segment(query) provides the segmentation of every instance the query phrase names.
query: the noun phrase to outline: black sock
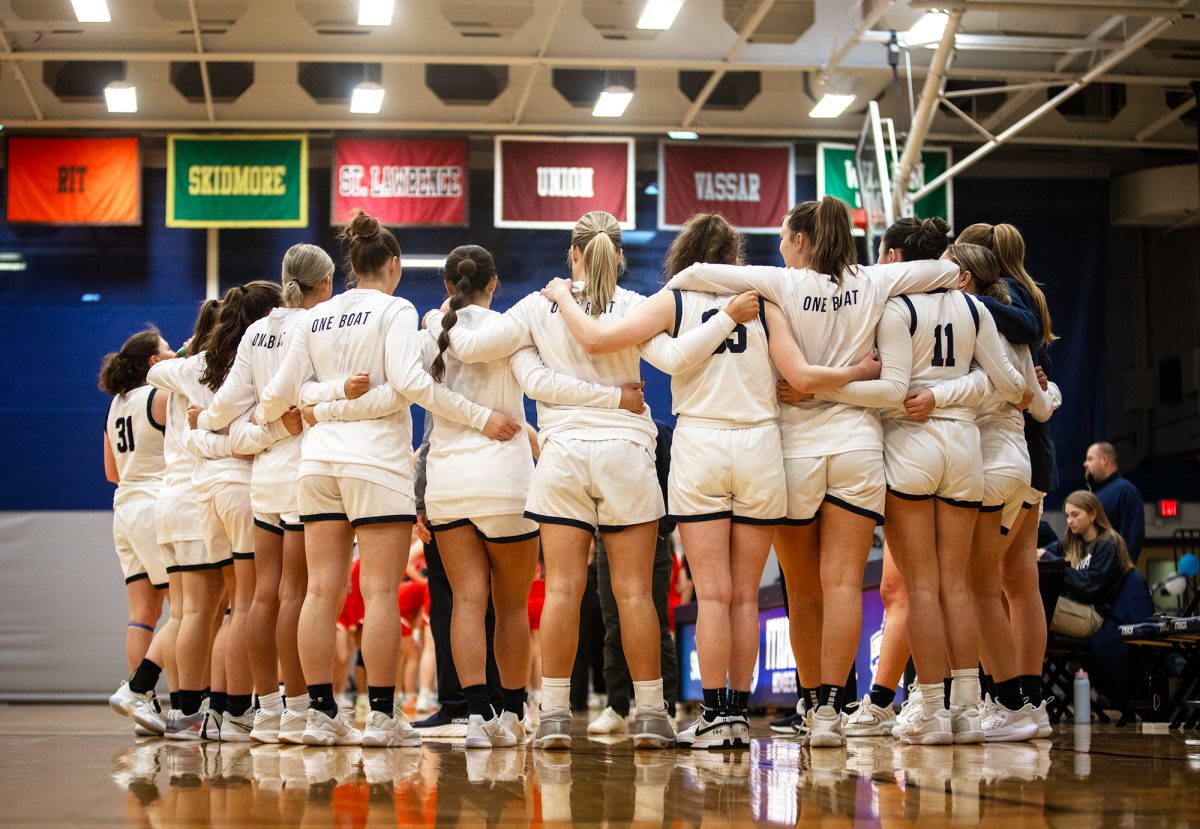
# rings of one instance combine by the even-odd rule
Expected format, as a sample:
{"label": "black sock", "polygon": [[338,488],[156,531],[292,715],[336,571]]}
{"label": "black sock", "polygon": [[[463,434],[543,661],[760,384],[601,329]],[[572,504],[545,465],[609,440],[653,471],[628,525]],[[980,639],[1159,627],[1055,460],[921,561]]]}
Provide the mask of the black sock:
{"label": "black sock", "polygon": [[179,691],[169,692],[170,708],[177,709],[179,708]]}
{"label": "black sock", "polygon": [[395,686],[372,686],[368,685],[367,691],[371,710],[383,713],[389,717],[393,716],[395,705]]}
{"label": "black sock", "polygon": [[734,714],[745,714],[748,709],[749,695],[750,691],[734,690],[730,689],[729,694],[727,712]]}
{"label": "black sock", "polygon": [[1007,709],[1015,711],[1022,708],[1025,700],[1022,693],[1020,677],[1015,677],[996,683],[996,695],[994,699]]}
{"label": "black sock", "polygon": [[337,703],[334,696],[332,683],[319,684],[307,686],[310,700],[310,708],[317,710],[332,718],[337,716]]}
{"label": "black sock", "polygon": [[518,720],[524,720],[524,711],[526,696],[526,688],[522,687],[513,689],[502,688],[502,702],[503,710],[513,713]]}
{"label": "black sock", "polygon": [[201,694],[204,699],[210,699],[212,692],[210,687],[207,687],[202,690]]}
{"label": "black sock", "polygon": [[225,701],[225,710],[235,716],[241,716],[251,709],[252,703],[252,694],[238,695],[227,695]]}
{"label": "black sock", "polygon": [[1041,675],[1022,675],[1017,678],[1020,680],[1021,690],[1025,700],[1035,706],[1040,705],[1043,700],[1043,683]]}
{"label": "black sock", "polygon": [[204,697],[204,691],[196,691],[180,690],[176,692],[178,699],[178,703],[173,703],[173,707],[177,708],[185,715],[194,715],[199,711],[202,705]]}
{"label": "black sock", "polygon": [[143,659],[129,681],[129,687],[134,693],[141,694],[154,690],[157,684],[163,668],[147,659]]}
{"label": "black sock", "polygon": [[811,711],[818,707],[819,701],[819,687],[807,687],[801,686],[801,694],[805,701],[807,710]]}
{"label": "black sock", "polygon": [[943,678],[944,698],[944,708],[948,710],[950,707],[950,703],[952,680],[951,678]]}
{"label": "black sock", "polygon": [[838,685],[822,684],[819,688],[819,706],[830,705],[836,710],[840,712],[844,695],[844,686]]}
{"label": "black sock", "polygon": [[872,703],[878,707],[885,708],[893,704],[897,691],[893,688],[887,688],[874,683],[870,690],[870,698]]}
{"label": "black sock", "polygon": [[985,674],[981,673],[981,694],[990,696],[994,701],[997,697],[997,687],[993,676],[989,674]]}
{"label": "black sock", "polygon": [[222,714],[226,711],[227,695],[225,692],[214,691],[209,694],[209,708],[213,713]]}
{"label": "black sock", "polygon": [[483,684],[463,688],[467,701],[468,715],[480,715],[485,720],[490,720],[496,715],[490,703],[487,686]]}
{"label": "black sock", "polygon": [[726,707],[728,703],[727,690],[724,686],[720,688],[703,688],[703,714],[708,721],[714,720]]}

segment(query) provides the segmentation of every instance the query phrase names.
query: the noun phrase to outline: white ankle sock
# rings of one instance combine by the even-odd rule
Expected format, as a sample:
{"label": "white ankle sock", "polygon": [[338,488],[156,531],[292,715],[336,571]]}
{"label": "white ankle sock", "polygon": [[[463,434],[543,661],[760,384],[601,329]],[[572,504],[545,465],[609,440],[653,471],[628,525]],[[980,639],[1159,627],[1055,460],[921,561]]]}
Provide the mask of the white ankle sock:
{"label": "white ankle sock", "polygon": [[570,708],[570,678],[554,678],[542,677],[542,692],[541,707],[545,710],[558,710]]}
{"label": "white ankle sock", "polygon": [[922,706],[925,714],[932,714],[939,710],[944,708],[945,700],[943,683],[939,682],[937,683],[925,684],[920,684]]}
{"label": "white ankle sock", "polygon": [[287,710],[298,713],[306,712],[310,706],[310,699],[309,694],[305,693],[292,697],[285,697],[285,703]]}
{"label": "white ankle sock", "polygon": [[951,671],[952,680],[950,701],[952,706],[977,707],[980,702],[980,685],[978,669],[959,669]]}
{"label": "white ankle sock", "polygon": [[284,706],[282,694],[277,691],[273,693],[259,696],[258,700],[259,704],[259,709],[274,712],[282,711]]}
{"label": "white ankle sock", "polygon": [[632,681],[636,706],[639,710],[652,711],[659,711],[665,708],[663,679],[661,677],[653,680],[639,681]]}

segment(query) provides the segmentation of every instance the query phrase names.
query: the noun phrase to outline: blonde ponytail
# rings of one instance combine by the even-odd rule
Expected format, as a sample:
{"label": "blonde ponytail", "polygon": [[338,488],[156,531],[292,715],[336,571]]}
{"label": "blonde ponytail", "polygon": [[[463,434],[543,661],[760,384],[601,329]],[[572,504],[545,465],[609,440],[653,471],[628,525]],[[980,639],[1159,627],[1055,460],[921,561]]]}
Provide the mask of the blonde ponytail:
{"label": "blonde ponytail", "polygon": [[602,211],[593,211],[584,215],[577,223],[572,234],[572,247],[579,249],[585,281],[581,297],[587,302],[591,316],[598,317],[607,310],[614,297],[621,264],[621,241],[619,224],[612,214]]}

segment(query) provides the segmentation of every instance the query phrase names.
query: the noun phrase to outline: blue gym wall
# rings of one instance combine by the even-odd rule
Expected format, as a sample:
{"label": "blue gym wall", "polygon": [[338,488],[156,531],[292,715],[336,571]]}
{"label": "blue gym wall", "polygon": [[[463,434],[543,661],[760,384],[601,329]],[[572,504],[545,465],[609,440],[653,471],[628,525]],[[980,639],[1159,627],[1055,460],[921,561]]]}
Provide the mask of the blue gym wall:
{"label": "blue gym wall", "polygon": [[[103,480],[101,433],[108,397],[95,386],[101,357],[146,323],[157,324],[173,347],[185,340],[204,292],[205,231],[165,228],[165,170],[149,167],[143,174],[143,225],[129,228],[64,228],[0,224],[0,250],[22,253],[28,270],[0,273],[0,302],[6,313],[0,343],[5,384],[0,394],[0,434],[8,436],[8,471],[0,480],[0,510],[70,510],[110,508],[112,487]],[[1055,373],[1067,403],[1053,422],[1065,494],[1078,483],[1077,464],[1092,436],[1105,434],[1105,370],[1102,351],[1094,347],[1101,334],[1104,286],[1103,250],[1107,226],[1107,182],[1099,180],[1008,180],[963,178],[956,182],[957,227],[976,221],[1009,221],[1021,228],[1029,245],[1028,270],[1045,285],[1061,341],[1054,347]],[[498,230],[492,227],[492,172],[476,171],[470,179],[470,228],[405,230],[398,235],[405,254],[443,255],[458,243],[478,243],[493,251],[503,283],[494,307],[502,310],[564,270],[568,236],[564,231]],[[277,279],[282,253],[295,242],[312,241],[336,251],[329,219],[329,170],[310,171],[310,230],[221,230],[220,237],[221,288],[256,278]],[[637,231],[626,233],[627,288],[649,293],[660,283],[659,267],[672,234],[654,232],[656,203],[643,190],[656,179],[654,171],[638,172]],[[422,310],[440,303],[444,291],[433,270],[408,270],[398,291]],[[664,377],[646,366],[647,398],[656,416],[670,419],[669,385]],[[749,236],[749,262],[779,263],[776,236]],[[797,178],[797,198],[812,198],[816,179],[802,175]],[[98,301],[82,301],[84,294],[99,294]]]}

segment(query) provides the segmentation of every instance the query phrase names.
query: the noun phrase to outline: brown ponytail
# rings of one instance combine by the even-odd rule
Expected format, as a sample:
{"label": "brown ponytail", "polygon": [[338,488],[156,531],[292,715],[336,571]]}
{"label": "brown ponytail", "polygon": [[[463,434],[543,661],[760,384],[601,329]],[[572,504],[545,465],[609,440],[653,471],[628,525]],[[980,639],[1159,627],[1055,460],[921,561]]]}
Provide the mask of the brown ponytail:
{"label": "brown ponytail", "polygon": [[449,308],[442,321],[442,329],[438,338],[439,353],[430,367],[430,374],[438,382],[443,382],[445,373],[444,353],[449,346],[449,331],[456,324],[458,311],[465,307],[473,297],[486,290],[496,273],[493,257],[486,249],[476,245],[464,245],[454,249],[447,258],[445,266],[445,279],[454,286],[455,294],[450,298]]}
{"label": "brown ponytail", "polygon": [[107,354],[102,361],[99,380],[99,388],[112,396],[126,393],[145,384],[150,365],[150,360],[159,353],[159,349],[162,338],[158,329],[151,326],[145,330],[133,335],[126,340],[119,351]]}
{"label": "brown ponytail", "polygon": [[809,243],[809,268],[819,273],[829,276],[836,284],[841,285],[844,273],[857,266],[857,252],[853,236],[850,207],[843,201],[833,196],[826,196],[818,201],[807,201],[794,206],[785,217],[786,226],[793,234],[804,233]]}
{"label": "brown ponytail", "polygon": [[993,252],[1003,273],[1015,279],[1031,296],[1041,329],[1040,345],[1048,345],[1060,338],[1053,333],[1050,314],[1045,296],[1038,283],[1029,275],[1024,266],[1026,250],[1024,241],[1019,231],[1010,224],[989,225],[982,222],[966,227],[958,237],[959,241],[982,245]]}
{"label": "brown ponytail", "polygon": [[722,264],[738,264],[744,259],[745,240],[720,213],[698,213],[688,218],[669,247],[664,262],[664,270],[668,279],[695,262]]}
{"label": "brown ponytail", "polygon": [[360,209],[356,209],[351,215],[349,222],[338,235],[347,251],[346,266],[351,279],[355,281],[363,277],[369,277],[381,271],[392,257],[399,258],[401,254],[400,247],[394,235],[375,218]]}
{"label": "brown ponytail", "polygon": [[949,242],[949,225],[939,217],[921,219],[914,217],[906,217],[898,220],[889,227],[883,237],[884,250],[897,250],[903,261],[938,259],[945,251]]}
{"label": "brown ponytail", "polygon": [[215,392],[223,384],[232,365],[238,345],[247,328],[282,303],[282,287],[272,282],[256,280],[243,285],[229,289],[223,297],[218,318],[205,343],[206,366],[199,380]]}

